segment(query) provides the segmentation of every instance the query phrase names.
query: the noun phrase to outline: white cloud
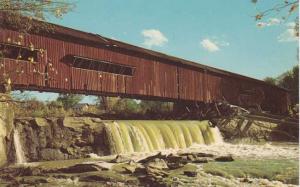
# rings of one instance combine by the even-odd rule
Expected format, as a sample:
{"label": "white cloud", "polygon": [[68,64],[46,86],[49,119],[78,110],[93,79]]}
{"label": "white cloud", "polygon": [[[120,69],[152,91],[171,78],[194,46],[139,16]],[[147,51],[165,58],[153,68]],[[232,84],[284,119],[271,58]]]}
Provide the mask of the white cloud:
{"label": "white cloud", "polygon": [[295,28],[295,23],[291,22],[290,22],[286,24],[287,28],[284,32],[279,35],[278,38],[277,38],[279,42],[294,42],[299,40],[299,37],[296,36],[295,30],[294,26]]}
{"label": "white cloud", "polygon": [[201,42],[202,47],[210,52],[212,52],[219,51],[220,49],[218,45],[209,39],[203,39]]}
{"label": "white cloud", "polygon": [[289,28],[294,28],[296,25],[296,23],[294,22],[289,22],[285,25]]}
{"label": "white cloud", "polygon": [[277,18],[270,18],[269,20],[269,24],[272,25],[277,25],[281,23],[281,22],[282,21]]}
{"label": "white cloud", "polygon": [[262,28],[267,26],[267,23],[265,22],[259,22],[255,25],[258,25],[256,26]]}
{"label": "white cloud", "polygon": [[200,42],[200,43],[203,48],[210,52],[214,52],[219,51],[221,47],[228,46],[229,46],[229,43],[225,41],[219,41],[216,39],[212,39],[206,38],[204,39]]}
{"label": "white cloud", "polygon": [[143,30],[141,34],[144,36],[144,40],[143,44],[148,47],[150,48],[154,46],[163,46],[166,42],[167,44],[168,40],[165,35],[158,30],[156,29],[145,29],[147,30]]}
{"label": "white cloud", "polygon": [[278,36],[278,41],[281,42],[289,42],[298,41],[298,37],[296,37],[295,32],[295,30],[293,29],[289,29],[291,28],[288,29]]}
{"label": "white cloud", "polygon": [[270,26],[279,25],[281,22],[281,20],[277,18],[271,18],[266,22],[259,22],[258,21],[257,26],[262,28],[264,27],[268,27]]}

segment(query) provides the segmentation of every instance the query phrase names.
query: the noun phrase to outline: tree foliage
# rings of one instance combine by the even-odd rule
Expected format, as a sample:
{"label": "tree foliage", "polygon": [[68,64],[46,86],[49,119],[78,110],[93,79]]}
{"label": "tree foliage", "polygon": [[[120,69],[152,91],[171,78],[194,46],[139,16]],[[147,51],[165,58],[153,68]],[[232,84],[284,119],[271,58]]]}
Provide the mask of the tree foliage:
{"label": "tree foliage", "polygon": [[112,109],[115,113],[128,114],[136,114],[140,112],[140,105],[134,99],[130,99],[124,98],[126,99],[121,99],[117,100],[117,102],[113,105]]}
{"label": "tree foliage", "polygon": [[0,11],[3,11],[17,14],[26,16],[31,17],[36,19],[45,20],[46,16],[54,16],[58,18],[62,17],[62,15],[66,14],[73,6],[73,4],[64,0],[1,0],[0,3]]}
{"label": "tree foliage", "polygon": [[105,97],[101,96],[97,98],[97,103],[100,109],[104,110],[104,111],[109,113],[110,112],[114,113],[127,115],[128,114],[137,114],[142,115],[155,114],[159,114],[172,111],[173,108],[172,103],[168,102],[154,101],[142,100],[138,100],[126,98],[110,97]]}
{"label": "tree foliage", "polygon": [[44,102],[39,100],[33,95],[32,95],[28,92],[21,93],[17,92],[12,92],[13,99],[17,101],[13,106],[14,110],[16,116],[25,117],[63,117],[67,115],[69,115],[68,114],[64,109],[61,102],[54,101]]}
{"label": "tree foliage", "polygon": [[294,105],[299,103],[299,65],[292,67],[292,70],[286,72],[276,78],[272,78],[268,77],[265,79],[266,82],[279,86],[286,89],[290,91],[291,102],[293,106]]}
{"label": "tree foliage", "polygon": [[80,102],[83,98],[83,96],[82,95],[72,94],[59,94],[58,98],[57,99],[58,102],[61,102],[65,110],[66,108],[66,110],[70,109]]}
{"label": "tree foliage", "polygon": [[50,25],[45,22],[37,22],[36,20],[43,21],[50,17],[61,18],[65,14],[72,10],[75,5],[67,0],[0,0],[0,12],[3,18],[0,20],[0,25],[4,25],[13,27],[23,32],[32,31],[38,32],[40,29],[47,30],[51,30]]}
{"label": "tree foliage", "polygon": [[299,103],[299,65],[297,65],[290,71],[286,72],[280,76],[279,76],[278,80],[278,84],[279,86],[287,89],[290,91],[291,99],[292,104],[294,105]]}
{"label": "tree foliage", "polygon": [[98,108],[107,112],[112,110],[113,106],[118,102],[119,99],[120,101],[120,98],[116,97],[98,96],[96,100],[96,102],[98,106]]}
{"label": "tree foliage", "polygon": [[[258,10],[258,12],[255,16],[256,21],[257,20],[260,20],[266,17],[271,16],[281,16],[282,19],[286,19],[292,14],[297,13],[297,10],[299,5],[299,1],[297,0],[280,0],[278,1],[274,1],[273,6],[263,10]],[[251,0],[252,2],[252,3],[256,4],[260,2],[259,0]]]}
{"label": "tree foliage", "polygon": [[263,80],[266,82],[272,85],[276,85],[276,79],[271,77],[267,77]]}
{"label": "tree foliage", "polygon": [[169,112],[171,110],[171,106],[169,102],[152,101],[148,101],[144,100],[140,102],[140,106],[142,111],[144,112],[142,113],[154,113]]}

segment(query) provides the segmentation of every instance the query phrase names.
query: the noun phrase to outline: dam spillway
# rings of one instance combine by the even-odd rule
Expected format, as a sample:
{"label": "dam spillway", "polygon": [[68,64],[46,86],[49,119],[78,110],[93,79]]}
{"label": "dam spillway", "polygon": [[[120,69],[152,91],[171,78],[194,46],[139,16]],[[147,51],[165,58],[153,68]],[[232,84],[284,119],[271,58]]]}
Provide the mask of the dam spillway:
{"label": "dam spillway", "polygon": [[113,121],[105,122],[105,129],[108,141],[111,154],[127,153],[138,152],[150,152],[159,150],[170,149],[182,149],[187,148],[194,144],[204,144],[208,145],[218,143],[222,143],[222,137],[217,127],[211,127],[210,122],[208,121],[161,121],[139,120],[121,120],[119,121]]}
{"label": "dam spillway", "polygon": [[29,119],[19,119],[15,120],[14,129],[11,139],[15,154],[9,159],[16,163],[20,163],[42,161],[77,159],[90,156],[90,154],[95,154],[99,156],[103,156],[115,154],[122,154],[138,152],[150,152],[161,151],[169,149],[184,149],[196,144],[209,145],[222,143],[222,137],[217,127],[212,127],[209,121],[198,121],[184,120],[180,121],[170,120],[101,120],[97,118],[85,118],[69,117],[62,120],[61,118],[53,119],[45,119],[41,118]]}

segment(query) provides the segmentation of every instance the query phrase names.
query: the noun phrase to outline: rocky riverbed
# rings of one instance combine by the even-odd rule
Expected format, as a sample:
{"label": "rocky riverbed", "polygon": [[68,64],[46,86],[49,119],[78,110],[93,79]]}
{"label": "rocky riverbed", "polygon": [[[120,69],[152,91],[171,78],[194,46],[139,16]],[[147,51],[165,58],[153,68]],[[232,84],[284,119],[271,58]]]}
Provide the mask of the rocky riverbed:
{"label": "rocky riverbed", "polygon": [[226,143],[217,145],[203,146],[195,145],[190,148],[179,150],[166,150],[162,152],[148,153],[137,153],[106,156],[98,156],[95,154],[90,154],[90,158],[60,161],[36,162],[12,165],[1,169],[0,174],[0,184],[10,186],[22,185],[47,186],[277,186],[295,186],[299,183],[298,174],[298,157],[299,151],[298,144],[277,144],[271,143],[255,145],[231,144]]}

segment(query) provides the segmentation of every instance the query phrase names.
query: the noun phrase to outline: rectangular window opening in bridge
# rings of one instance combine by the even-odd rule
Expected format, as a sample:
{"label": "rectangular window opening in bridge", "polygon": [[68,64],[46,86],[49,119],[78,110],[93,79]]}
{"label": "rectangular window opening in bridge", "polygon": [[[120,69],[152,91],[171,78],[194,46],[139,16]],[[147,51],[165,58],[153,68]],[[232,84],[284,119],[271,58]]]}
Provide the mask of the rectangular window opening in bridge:
{"label": "rectangular window opening in bridge", "polygon": [[72,56],[73,58],[73,67],[83,69],[92,70],[110,73],[116,74],[129,76],[133,76],[135,69],[135,67],[124,65],[106,61],[101,60],[91,59],[83,57],[76,56]]}
{"label": "rectangular window opening in bridge", "polygon": [[13,44],[1,43],[0,44],[0,58],[5,58],[17,60],[27,61],[34,62],[38,62],[38,50],[31,49],[27,47]]}

